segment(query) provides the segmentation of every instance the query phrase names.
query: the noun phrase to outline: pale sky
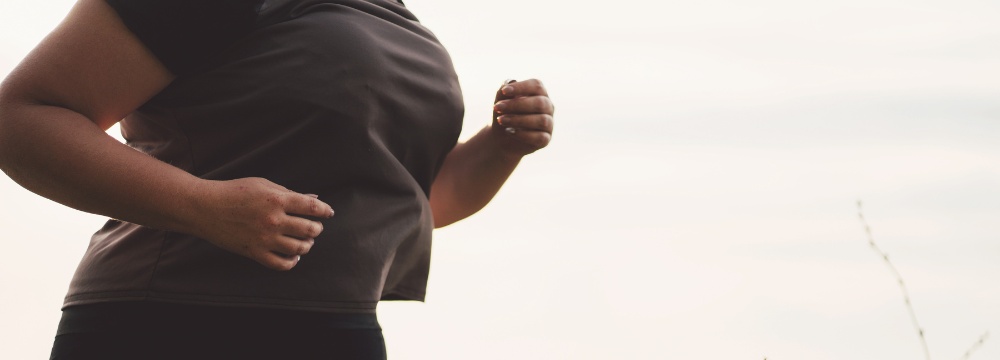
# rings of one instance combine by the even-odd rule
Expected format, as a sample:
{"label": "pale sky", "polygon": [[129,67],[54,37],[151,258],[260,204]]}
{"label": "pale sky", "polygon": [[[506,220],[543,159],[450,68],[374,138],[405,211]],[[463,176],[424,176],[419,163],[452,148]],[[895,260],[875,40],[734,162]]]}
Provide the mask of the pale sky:
{"label": "pale sky", "polygon": [[[380,303],[379,314],[391,359],[921,359],[925,358],[892,273],[869,248],[854,204],[861,198],[876,239],[906,280],[933,359],[959,359],[987,330],[993,335],[970,359],[1000,359],[1000,153],[1000,3],[993,1],[640,1],[621,3],[580,1],[512,0],[496,3],[449,0],[406,0],[407,5],[452,53],[466,97],[466,136],[488,123],[493,95],[502,80],[536,77],[545,82],[558,109],[552,146],[528,157],[490,207],[471,218],[436,232],[427,303]],[[0,359],[40,359],[48,356],[68,282],[101,217],[79,213],[25,191],[5,177],[0,177],[0,221],[7,258],[0,262]],[[73,1],[37,0],[0,3],[0,75],[6,74],[65,14]]]}

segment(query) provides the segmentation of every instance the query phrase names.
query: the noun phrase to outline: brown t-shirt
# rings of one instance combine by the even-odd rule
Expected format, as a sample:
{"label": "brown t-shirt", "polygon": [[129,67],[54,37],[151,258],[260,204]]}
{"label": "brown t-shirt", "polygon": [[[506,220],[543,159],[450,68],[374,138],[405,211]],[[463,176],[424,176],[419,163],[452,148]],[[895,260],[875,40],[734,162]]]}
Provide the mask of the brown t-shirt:
{"label": "brown t-shirt", "polygon": [[428,200],[430,188],[445,156],[456,145],[465,109],[450,57],[435,37],[401,3],[393,0],[107,0],[126,24],[178,78],[163,91],[120,123],[128,145],[202,178],[220,180],[260,176],[297,192],[317,194],[337,211],[335,217],[323,220],[324,230],[309,253],[290,272],[273,271],[193,236],[112,220],[95,234],[70,286],[64,306],[101,302],[140,300],[231,306],[282,308],[332,312],[372,312],[380,300],[424,300],[433,225]]}

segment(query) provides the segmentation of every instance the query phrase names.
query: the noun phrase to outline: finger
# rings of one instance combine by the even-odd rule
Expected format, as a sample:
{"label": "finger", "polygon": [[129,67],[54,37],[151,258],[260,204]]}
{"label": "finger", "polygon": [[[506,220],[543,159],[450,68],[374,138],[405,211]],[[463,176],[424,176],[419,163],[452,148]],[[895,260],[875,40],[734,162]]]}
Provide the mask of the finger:
{"label": "finger", "polygon": [[295,216],[288,216],[284,218],[279,226],[279,230],[284,235],[300,239],[314,239],[322,232],[323,228],[322,223]]}
{"label": "finger", "polygon": [[546,89],[540,80],[533,79],[507,84],[501,87],[500,94],[507,98],[512,98],[526,96],[549,96]]}
{"label": "finger", "polygon": [[523,97],[512,99],[502,100],[496,103],[494,107],[495,112],[499,114],[554,114],[554,105],[548,96],[531,96],[529,97]]}
{"label": "finger", "polygon": [[498,124],[507,127],[511,127],[548,132],[549,133],[553,132],[554,120],[552,116],[547,114],[542,114],[520,115],[513,114],[511,115],[505,115],[498,117]]}
{"label": "finger", "polygon": [[265,251],[258,256],[256,260],[263,265],[271,269],[281,271],[288,271],[295,267],[300,259],[300,255],[286,256],[269,251]]}
{"label": "finger", "polygon": [[505,132],[505,133],[534,150],[540,149],[546,147],[551,141],[551,134],[543,131],[536,131],[530,130],[513,128],[517,130],[513,132]]}
{"label": "finger", "polygon": [[295,193],[291,193],[285,203],[285,213],[292,214],[328,218],[333,216],[334,212],[332,208],[327,204],[315,198],[306,195]]}
{"label": "finger", "polygon": [[511,96],[506,96],[503,92],[506,87],[511,84],[516,83],[516,80],[512,79],[507,79],[502,83],[501,87],[497,91],[495,98],[495,102],[503,99],[514,98]]}
{"label": "finger", "polygon": [[276,239],[270,247],[270,250],[286,256],[305,255],[310,251],[315,242],[313,239],[302,240],[293,238],[291,237],[283,236]]}

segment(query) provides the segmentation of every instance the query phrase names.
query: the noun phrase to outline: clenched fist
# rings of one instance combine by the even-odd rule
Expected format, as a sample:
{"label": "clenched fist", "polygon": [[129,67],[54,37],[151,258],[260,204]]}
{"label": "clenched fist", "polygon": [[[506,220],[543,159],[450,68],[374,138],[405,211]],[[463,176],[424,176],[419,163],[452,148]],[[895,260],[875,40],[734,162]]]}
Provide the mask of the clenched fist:
{"label": "clenched fist", "polygon": [[533,79],[519,82],[512,80],[506,81],[496,95],[492,127],[493,132],[506,138],[501,144],[503,150],[514,156],[524,156],[547,146],[551,140],[554,124],[554,105],[549,97],[545,88],[539,80]]}

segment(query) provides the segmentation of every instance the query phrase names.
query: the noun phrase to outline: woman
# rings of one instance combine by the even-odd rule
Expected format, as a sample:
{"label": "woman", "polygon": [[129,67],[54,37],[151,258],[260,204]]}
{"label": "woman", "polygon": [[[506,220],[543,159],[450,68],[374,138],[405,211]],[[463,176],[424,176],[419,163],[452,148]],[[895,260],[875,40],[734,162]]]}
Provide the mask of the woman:
{"label": "woman", "polygon": [[[250,358],[385,359],[384,344],[374,311],[378,300],[423,300],[429,260],[431,230],[468,217],[489,202],[524,155],[546,146],[551,138],[554,108],[540,81],[506,81],[497,94],[493,122],[465,143],[456,144],[465,110],[450,58],[433,35],[399,2],[392,0],[80,0],[67,18],[6,79],[0,89],[0,169],[33,192],[74,208],[114,218],[95,234],[71,284],[52,354],[53,359]],[[126,147],[103,132],[122,118],[121,125]]]}

